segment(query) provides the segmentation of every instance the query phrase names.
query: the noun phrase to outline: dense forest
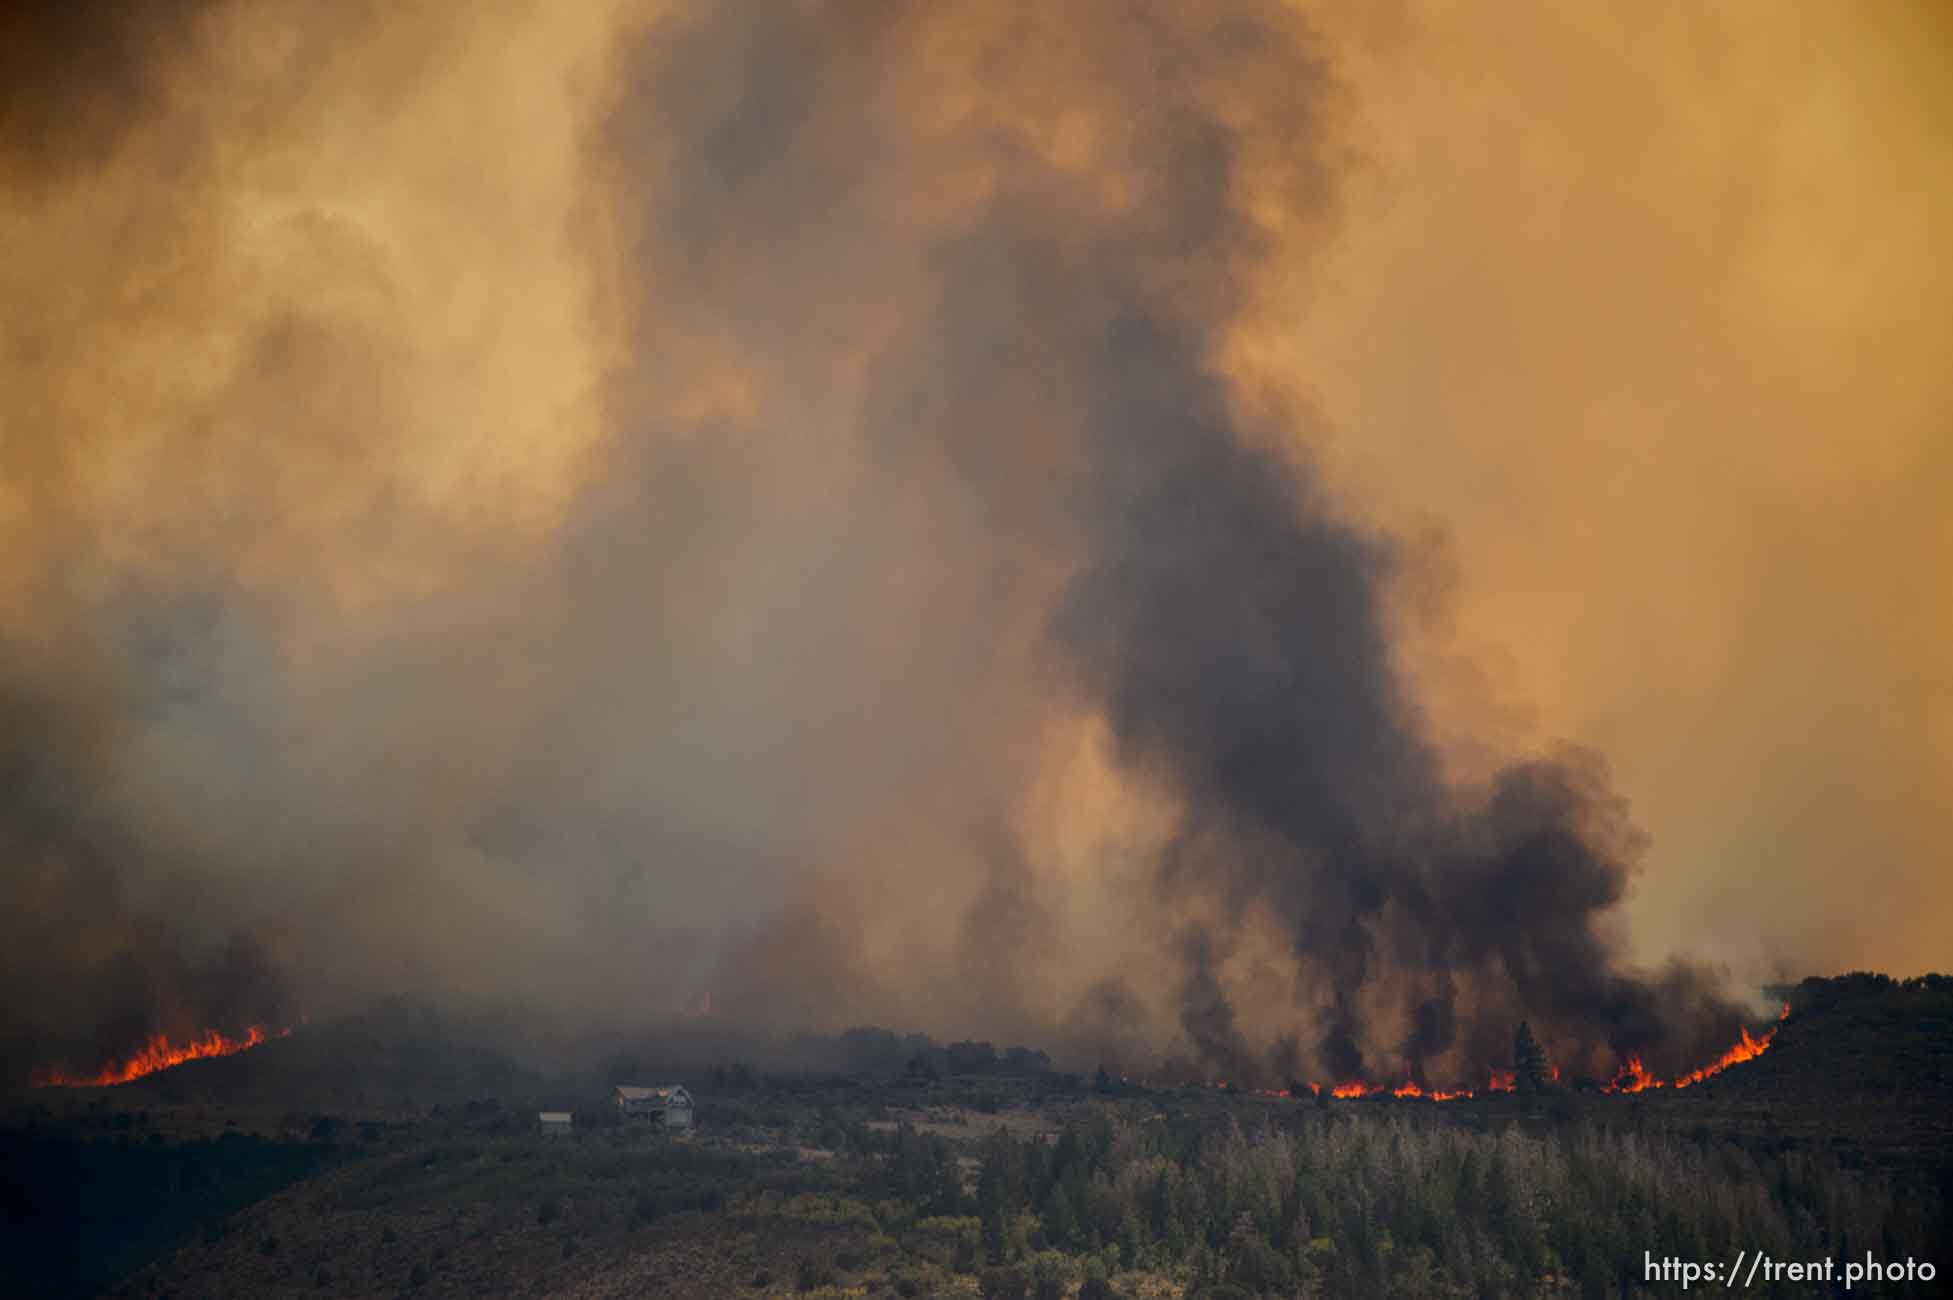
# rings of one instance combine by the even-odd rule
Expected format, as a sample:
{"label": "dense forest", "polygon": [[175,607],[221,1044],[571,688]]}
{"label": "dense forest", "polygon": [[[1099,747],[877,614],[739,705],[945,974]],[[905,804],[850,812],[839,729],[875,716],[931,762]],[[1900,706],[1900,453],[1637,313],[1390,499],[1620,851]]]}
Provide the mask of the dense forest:
{"label": "dense forest", "polygon": [[887,1159],[862,1163],[857,1201],[744,1202],[735,1212],[841,1216],[895,1239],[934,1237],[947,1243],[950,1268],[980,1272],[987,1296],[1062,1295],[1065,1285],[1136,1272],[1176,1278],[1201,1295],[1457,1297],[1532,1294],[1568,1289],[1587,1296],[1631,1295],[1640,1287],[1645,1253],[1724,1261],[1745,1249],[1797,1260],[1848,1256],[1863,1247],[1885,1258],[1922,1255],[1942,1241],[1938,1190],[1867,1178],[1805,1153],[1787,1152],[1761,1159],[1737,1145],[1656,1137],[1586,1125],[1534,1135],[1514,1125],[1497,1132],[1295,1106],[1245,1126],[1232,1112],[1200,1117],[1110,1107],[1050,1142],[998,1133],[982,1142],[974,1193],[964,1191],[950,1145],[903,1128],[885,1139],[860,1132],[852,1145],[865,1157],[885,1147]]}

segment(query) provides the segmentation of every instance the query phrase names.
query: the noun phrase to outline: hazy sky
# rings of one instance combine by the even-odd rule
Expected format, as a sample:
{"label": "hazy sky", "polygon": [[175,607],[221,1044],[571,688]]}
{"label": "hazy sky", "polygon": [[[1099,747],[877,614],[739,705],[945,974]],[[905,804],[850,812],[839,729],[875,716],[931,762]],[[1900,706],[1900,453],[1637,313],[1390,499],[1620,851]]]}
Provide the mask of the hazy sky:
{"label": "hazy sky", "polygon": [[1935,250],[1953,218],[1953,91],[1941,73],[1953,48],[1953,12],[1938,4],[1648,5],[1644,6],[1412,5],[1343,22],[1332,7],[1319,14],[1353,94],[1351,143],[1362,156],[1336,240],[1299,278],[1271,364],[1291,365],[1326,416],[1325,456],[1352,498],[1402,527],[1437,527],[1451,545],[1459,635],[1538,733],[1576,737],[1604,752],[1654,844],[1629,908],[1643,950],[1689,949],[1738,968],[1932,970],[1953,952],[1953,375],[1943,363],[1953,269]]}
{"label": "hazy sky", "polygon": [[1136,1051],[1299,1047],[1299,1066],[1481,1060],[1518,1009],[1587,1055],[1728,1019],[1704,989],[1862,966],[1911,974],[1953,959],[1953,374],[1941,361],[1953,276],[1933,237],[1953,227],[1953,16],[1940,4],[1220,4],[787,2],[303,6],[196,2],[15,7],[0,23],[0,832],[7,1061],[107,1053],[150,1030],[285,1016],[385,990],[629,1009],[643,986],[790,1019],[1097,1041],[1127,1025]]}

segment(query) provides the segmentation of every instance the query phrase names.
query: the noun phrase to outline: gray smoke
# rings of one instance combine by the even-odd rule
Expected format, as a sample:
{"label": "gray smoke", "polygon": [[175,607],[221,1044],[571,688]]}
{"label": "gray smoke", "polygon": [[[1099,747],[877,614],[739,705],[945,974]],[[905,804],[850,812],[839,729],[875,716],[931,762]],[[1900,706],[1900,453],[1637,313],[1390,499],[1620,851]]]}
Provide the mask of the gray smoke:
{"label": "gray smoke", "polygon": [[[831,1027],[865,1021],[1139,1059],[1188,1050],[1232,1080],[1480,1071],[1503,1061],[1522,1015],[1573,1069],[1607,1069],[1626,1050],[1678,1064],[1728,1041],[1738,1016],[1698,971],[1628,972],[1609,933],[1640,839],[1593,756],[1518,757],[1481,786],[1446,778],[1395,652],[1391,604],[1415,559],[1337,507],[1310,464],[1308,418],[1258,395],[1229,359],[1275,249],[1328,237],[1341,169],[1330,68],[1303,18],[1274,0],[1005,2],[962,13],[914,0],[784,4],[731,0],[619,23],[583,104],[568,228],[598,380],[551,413],[590,425],[530,496],[519,473],[471,490],[469,422],[498,415],[429,358],[439,340],[521,361],[532,286],[483,259],[445,279],[413,265],[483,217],[443,122],[488,100],[419,102],[423,78],[482,55],[433,13],[353,15],[325,69],[218,149],[191,148],[170,184],[228,214],[236,155],[268,159],[248,182],[271,185],[328,118],[305,95],[416,105],[429,124],[407,155],[449,224],[430,240],[347,205],[209,219],[165,199],[146,165],[127,184],[162,211],[152,244],[102,245],[86,318],[110,358],[131,318],[111,287],[170,266],[145,309],[193,335],[260,280],[236,273],[232,238],[272,231],[301,253],[251,270],[278,288],[248,320],[224,382],[134,416],[84,387],[86,328],[10,352],[31,403],[20,463],[36,483],[1,639],[0,845],[10,854],[5,986],[60,991],[6,1013],[7,1064],[106,1058],[157,1029],[231,1028],[384,993],[519,1001],[596,1019],[660,1014],[704,995],[738,1018]],[[1166,835],[1101,838],[1061,871],[1031,824],[1071,824],[1037,801],[1079,719],[1103,726],[1115,783],[1174,805]],[[54,156],[21,143],[51,99],[8,113],[9,158],[85,210],[107,209],[123,165],[159,140],[115,113]],[[208,142],[187,77],[221,66],[194,34],[250,21],[249,7],[198,7],[194,33],[113,49],[101,78],[192,119],[167,137]],[[128,500],[94,488],[139,450],[156,477]],[[440,94],[516,93],[492,72]],[[460,147],[491,172],[500,155],[487,132]],[[55,98],[89,74],[70,67],[44,79]],[[183,347],[185,384],[215,363]]]}

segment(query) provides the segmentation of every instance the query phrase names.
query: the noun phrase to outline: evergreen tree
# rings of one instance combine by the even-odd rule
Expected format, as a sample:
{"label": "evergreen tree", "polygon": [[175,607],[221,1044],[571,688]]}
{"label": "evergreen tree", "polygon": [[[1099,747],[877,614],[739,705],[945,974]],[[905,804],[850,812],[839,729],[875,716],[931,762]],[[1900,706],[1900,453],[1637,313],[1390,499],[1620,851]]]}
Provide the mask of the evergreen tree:
{"label": "evergreen tree", "polygon": [[1174,1224],[1174,1209],[1171,1183],[1163,1167],[1155,1178],[1149,1199],[1149,1210],[1154,1240],[1165,1240]]}
{"label": "evergreen tree", "polygon": [[988,1260],[993,1265],[1004,1263],[1008,1238],[1009,1216],[1008,1192],[1005,1169],[998,1153],[994,1153],[983,1164],[978,1183],[977,1196],[982,1238]]}
{"label": "evergreen tree", "polygon": [[1515,1034],[1514,1053],[1515,1085],[1521,1092],[1536,1092],[1546,1087],[1550,1077],[1550,1069],[1544,1052],[1527,1023],[1522,1019]]}

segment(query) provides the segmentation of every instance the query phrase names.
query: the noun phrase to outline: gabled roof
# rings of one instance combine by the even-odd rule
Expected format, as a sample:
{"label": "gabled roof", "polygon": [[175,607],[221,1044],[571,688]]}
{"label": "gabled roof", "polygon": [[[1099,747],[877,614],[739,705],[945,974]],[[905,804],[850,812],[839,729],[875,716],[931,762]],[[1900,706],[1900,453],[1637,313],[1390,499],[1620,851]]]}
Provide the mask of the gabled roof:
{"label": "gabled roof", "polygon": [[689,1095],[682,1085],[673,1084],[654,1087],[631,1085],[616,1085],[616,1094],[621,1098],[628,1101],[649,1101],[668,1104],[678,1100],[689,1101]]}

